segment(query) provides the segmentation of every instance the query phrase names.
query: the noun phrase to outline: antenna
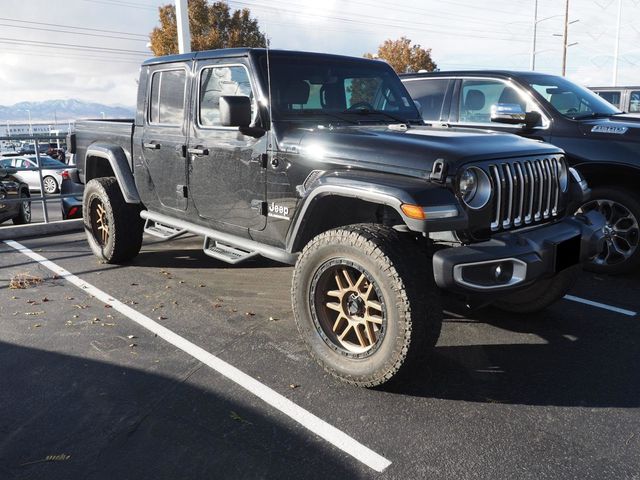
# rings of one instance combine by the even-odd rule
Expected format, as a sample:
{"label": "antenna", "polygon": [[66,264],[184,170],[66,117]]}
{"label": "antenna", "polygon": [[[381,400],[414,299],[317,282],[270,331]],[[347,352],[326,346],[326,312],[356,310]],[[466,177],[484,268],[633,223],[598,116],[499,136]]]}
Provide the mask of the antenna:
{"label": "antenna", "polygon": [[[269,123],[269,131],[273,130],[272,129],[272,118],[273,120],[272,111],[272,101],[271,80],[270,57],[269,53],[270,47],[270,39],[267,33],[266,38],[266,56],[268,92],[268,101]],[[268,139],[271,140],[271,138]]]}

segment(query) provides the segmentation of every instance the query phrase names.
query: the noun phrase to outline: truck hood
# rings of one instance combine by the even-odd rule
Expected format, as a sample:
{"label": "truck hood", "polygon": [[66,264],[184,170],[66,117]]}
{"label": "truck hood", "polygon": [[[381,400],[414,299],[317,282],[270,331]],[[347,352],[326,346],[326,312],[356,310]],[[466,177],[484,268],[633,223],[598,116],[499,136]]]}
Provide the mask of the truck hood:
{"label": "truck hood", "polygon": [[523,138],[512,134],[473,129],[453,128],[440,128],[425,126],[411,127],[405,130],[395,126],[350,126],[335,128],[291,128],[278,135],[278,146],[281,151],[307,156],[331,163],[337,163],[350,167],[362,167],[374,170],[394,171],[399,173],[424,175],[424,171],[430,171],[435,160],[442,159],[445,163],[448,172],[453,172],[463,164],[477,161],[528,156],[556,154],[563,152],[556,147],[542,142]]}
{"label": "truck hood", "polygon": [[579,127],[582,134],[590,138],[599,139],[609,139],[617,141],[631,141],[636,142],[640,141],[640,116],[636,116],[628,114],[618,115],[605,118],[599,118],[579,121]]}

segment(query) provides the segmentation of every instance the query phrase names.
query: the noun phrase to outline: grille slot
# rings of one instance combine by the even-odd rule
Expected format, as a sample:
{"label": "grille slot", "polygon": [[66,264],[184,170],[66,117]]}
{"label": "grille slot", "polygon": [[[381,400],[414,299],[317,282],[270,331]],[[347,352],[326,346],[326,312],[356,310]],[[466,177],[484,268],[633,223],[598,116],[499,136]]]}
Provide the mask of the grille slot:
{"label": "grille slot", "polygon": [[512,161],[489,165],[489,173],[494,187],[493,206],[493,212],[491,226],[491,231],[507,230],[511,228],[532,224],[549,219],[558,215],[561,196],[560,179],[560,171],[563,158],[549,158]]}

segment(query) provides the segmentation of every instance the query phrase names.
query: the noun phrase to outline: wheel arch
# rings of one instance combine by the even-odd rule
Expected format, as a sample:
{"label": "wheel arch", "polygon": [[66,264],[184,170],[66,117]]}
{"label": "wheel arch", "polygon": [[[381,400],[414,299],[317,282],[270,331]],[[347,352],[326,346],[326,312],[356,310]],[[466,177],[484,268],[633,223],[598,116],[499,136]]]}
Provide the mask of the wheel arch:
{"label": "wheel arch", "polygon": [[106,177],[115,177],[126,203],[133,204],[140,204],[141,202],[127,155],[121,146],[97,143],[90,146],[87,150],[85,156],[85,183],[95,178]]}
{"label": "wheel arch", "polygon": [[606,186],[623,187],[632,191],[637,190],[640,183],[640,165],[636,166],[614,162],[608,163],[587,163],[579,164],[575,166],[586,179],[589,187],[593,188]]}

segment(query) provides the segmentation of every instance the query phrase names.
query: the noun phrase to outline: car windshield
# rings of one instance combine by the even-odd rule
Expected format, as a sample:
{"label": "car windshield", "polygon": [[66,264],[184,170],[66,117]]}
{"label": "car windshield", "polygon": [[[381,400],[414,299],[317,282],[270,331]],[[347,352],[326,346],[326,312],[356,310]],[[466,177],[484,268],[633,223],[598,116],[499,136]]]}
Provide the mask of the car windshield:
{"label": "car windshield", "polygon": [[550,105],[557,111],[565,117],[573,119],[580,119],[615,115],[622,112],[593,92],[561,77],[546,75],[524,75],[523,80],[531,86]]}
{"label": "car windshield", "polygon": [[[418,110],[402,83],[388,64],[381,62],[340,60],[292,56],[272,55],[269,60],[271,71],[272,112],[275,120],[297,120],[306,119],[320,122],[352,124],[361,123],[422,123]],[[267,77],[266,68],[266,57],[262,58],[263,79]]]}

